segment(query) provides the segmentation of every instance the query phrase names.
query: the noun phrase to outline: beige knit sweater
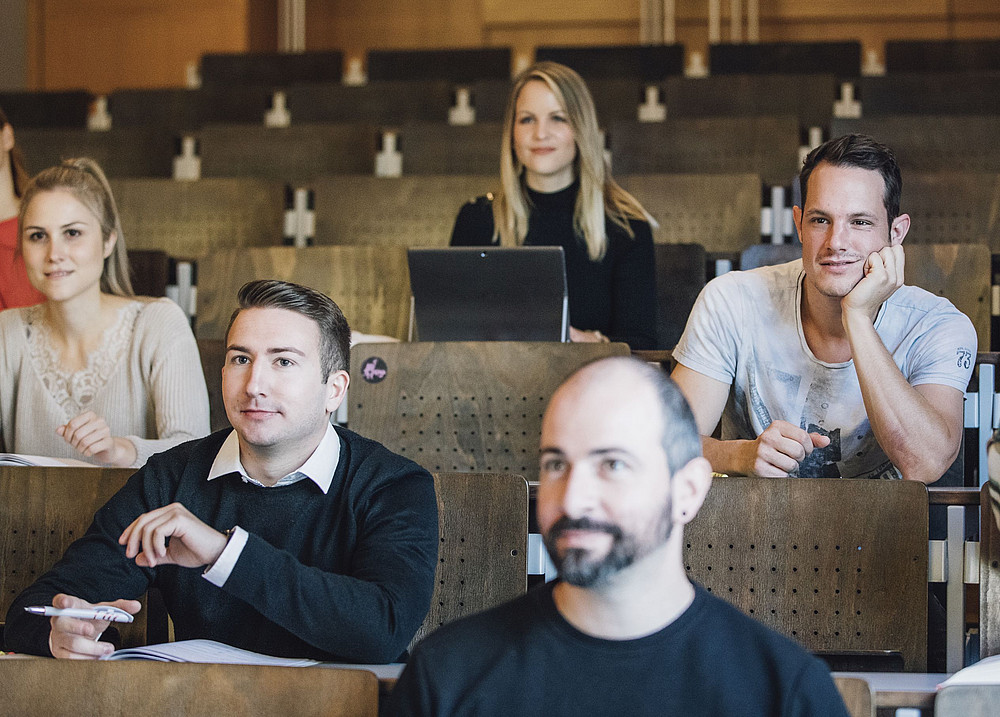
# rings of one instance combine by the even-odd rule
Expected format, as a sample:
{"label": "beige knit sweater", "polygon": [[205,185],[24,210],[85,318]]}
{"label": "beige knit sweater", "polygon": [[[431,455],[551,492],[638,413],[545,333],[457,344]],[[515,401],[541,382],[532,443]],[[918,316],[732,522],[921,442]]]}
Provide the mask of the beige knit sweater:
{"label": "beige knit sweater", "polygon": [[87,368],[68,374],[59,367],[58,354],[49,338],[47,328],[41,321],[41,306],[0,311],[0,447],[1,451],[87,460],[56,433],[56,428],[88,409],[105,418],[113,435],[125,437],[135,445],[137,457],[134,467],[142,466],[151,455],[209,432],[208,396],[196,343],[183,313],[171,300],[138,297],[120,310],[118,321],[105,332],[101,348],[89,357]]}

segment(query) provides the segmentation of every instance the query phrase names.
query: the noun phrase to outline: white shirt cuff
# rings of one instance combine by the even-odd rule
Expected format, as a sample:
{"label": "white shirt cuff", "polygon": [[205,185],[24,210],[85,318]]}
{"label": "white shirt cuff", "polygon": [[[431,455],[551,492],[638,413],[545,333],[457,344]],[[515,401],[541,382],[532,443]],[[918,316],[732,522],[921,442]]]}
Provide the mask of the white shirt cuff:
{"label": "white shirt cuff", "polygon": [[249,538],[249,533],[238,526],[235,526],[223,551],[213,565],[203,573],[203,577],[217,587],[221,587],[225,584],[240,556]]}

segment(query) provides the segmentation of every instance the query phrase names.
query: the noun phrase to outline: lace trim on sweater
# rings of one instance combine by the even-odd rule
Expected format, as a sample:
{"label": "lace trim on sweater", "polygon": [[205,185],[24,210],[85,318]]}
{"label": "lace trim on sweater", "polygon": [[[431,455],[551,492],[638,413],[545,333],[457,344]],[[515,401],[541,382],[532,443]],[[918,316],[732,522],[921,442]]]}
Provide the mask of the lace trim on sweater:
{"label": "lace trim on sweater", "polygon": [[136,318],[143,305],[139,302],[131,302],[120,310],[116,322],[104,332],[100,347],[88,356],[86,367],[76,372],[67,372],[60,366],[60,354],[52,339],[50,327],[43,321],[41,305],[27,308],[24,315],[27,343],[32,364],[44,387],[63,410],[68,420],[89,409],[98,393],[103,389],[118,363],[123,360],[134,331]]}

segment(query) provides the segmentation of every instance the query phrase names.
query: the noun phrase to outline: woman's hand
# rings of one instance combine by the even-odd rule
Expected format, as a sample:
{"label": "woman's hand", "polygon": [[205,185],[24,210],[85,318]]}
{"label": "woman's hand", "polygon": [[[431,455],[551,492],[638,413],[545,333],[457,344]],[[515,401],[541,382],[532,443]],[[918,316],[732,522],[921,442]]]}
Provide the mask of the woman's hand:
{"label": "woman's hand", "polygon": [[131,442],[124,438],[113,436],[104,418],[91,411],[85,411],[57,429],[57,433],[76,450],[86,457],[94,459],[100,463],[117,467],[129,467],[135,462],[137,455],[135,447]]}
{"label": "woman's hand", "polygon": [[597,330],[590,331],[580,330],[570,326],[569,331],[570,342],[591,343],[605,343],[610,341],[610,339]]}

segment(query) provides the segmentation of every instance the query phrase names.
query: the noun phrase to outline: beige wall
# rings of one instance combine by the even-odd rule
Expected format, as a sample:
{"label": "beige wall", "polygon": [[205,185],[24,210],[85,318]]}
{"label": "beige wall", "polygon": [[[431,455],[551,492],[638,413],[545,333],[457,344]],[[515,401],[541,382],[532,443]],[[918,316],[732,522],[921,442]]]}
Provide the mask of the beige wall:
{"label": "beige wall", "polygon": [[[276,49],[277,0],[28,0],[28,70],[30,86],[41,88],[81,87],[100,92],[123,86],[176,86],[183,83],[185,65],[203,53]],[[639,40],[639,0],[391,0],[307,0],[307,48],[312,49],[342,49],[347,57],[362,57],[368,48],[417,48],[510,46],[515,53],[531,56],[536,45],[633,43]],[[775,0],[757,0],[761,8],[760,28],[762,40],[858,40],[881,56],[885,39],[1000,37],[1000,3],[991,0]],[[677,0],[677,38],[691,51],[707,50],[707,0]],[[729,0],[721,0],[723,41],[729,40]]]}

